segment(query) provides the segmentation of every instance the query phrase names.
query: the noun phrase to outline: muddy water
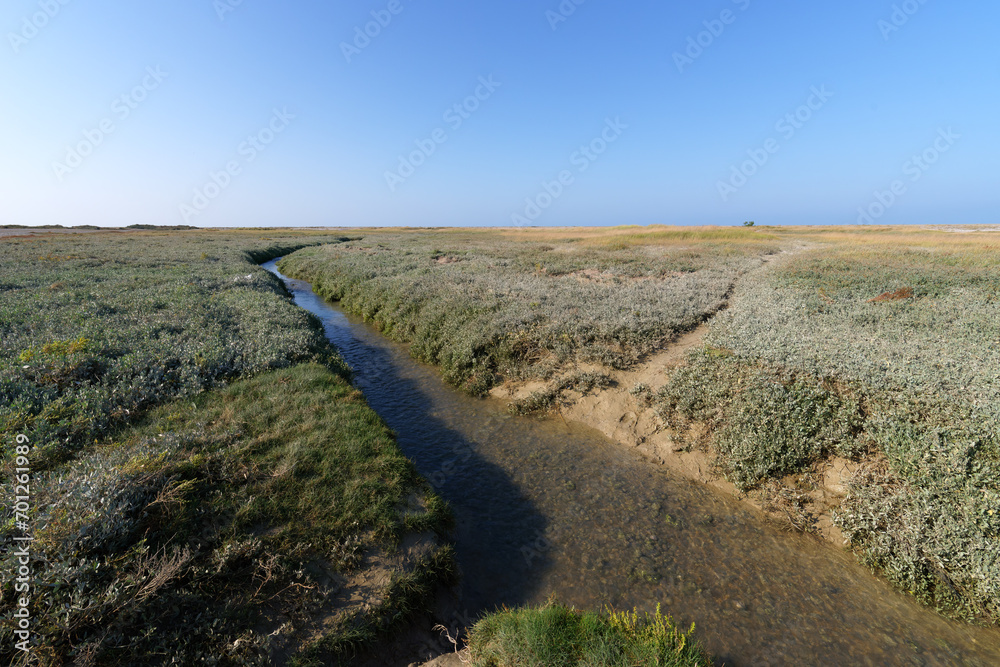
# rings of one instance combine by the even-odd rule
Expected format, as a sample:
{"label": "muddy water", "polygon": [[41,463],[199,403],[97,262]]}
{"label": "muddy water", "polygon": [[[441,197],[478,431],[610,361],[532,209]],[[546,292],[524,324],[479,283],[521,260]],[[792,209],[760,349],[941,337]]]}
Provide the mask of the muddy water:
{"label": "muddy water", "polygon": [[[1000,632],[951,622],[896,592],[857,564],[852,556],[813,539],[776,530],[737,502],[640,460],[595,431],[563,422],[507,416],[500,402],[472,399],[447,386],[433,368],[414,362],[405,347],[388,341],[372,328],[316,296],[307,283],[284,278],[297,303],[322,319],[328,336],[356,372],[356,383],[372,406],[397,433],[401,448],[453,507],[457,519],[456,550],[463,573],[461,604],[471,616],[498,606],[542,603],[550,596],[580,608],[618,607],[651,610],[660,602],[683,626],[695,622],[706,648],[730,665],[1000,665]],[[264,267],[278,273],[272,261]]]}

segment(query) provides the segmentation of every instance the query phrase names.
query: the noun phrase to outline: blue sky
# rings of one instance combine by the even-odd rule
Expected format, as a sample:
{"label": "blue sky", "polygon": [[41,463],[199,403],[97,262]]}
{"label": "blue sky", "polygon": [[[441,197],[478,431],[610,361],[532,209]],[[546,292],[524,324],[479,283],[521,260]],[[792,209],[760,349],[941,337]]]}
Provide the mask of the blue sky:
{"label": "blue sky", "polygon": [[995,37],[1000,5],[966,0],[733,1],[685,3],[552,0],[489,2],[405,0],[276,3],[259,0],[180,0],[124,3],[107,0],[6,0],[0,16],[0,224],[192,224],[200,226],[317,225],[463,225],[756,224],[1000,224],[1000,46]]}

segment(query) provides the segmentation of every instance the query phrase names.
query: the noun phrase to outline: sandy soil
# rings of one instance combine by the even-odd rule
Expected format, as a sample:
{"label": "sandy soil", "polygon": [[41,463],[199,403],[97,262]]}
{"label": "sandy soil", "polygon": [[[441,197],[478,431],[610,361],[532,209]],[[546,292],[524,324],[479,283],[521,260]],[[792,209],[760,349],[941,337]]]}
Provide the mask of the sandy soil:
{"label": "sandy soil", "polygon": [[[714,470],[712,453],[706,447],[690,447],[686,443],[708,440],[704,426],[695,425],[680,433],[664,421],[643,397],[634,395],[629,391],[638,384],[644,384],[654,393],[663,385],[670,369],[682,364],[688,351],[702,344],[707,328],[704,324],[697,329],[681,336],[634,368],[626,371],[610,371],[604,367],[580,365],[577,370],[606,372],[613,378],[612,386],[584,394],[572,391],[564,392],[560,402],[560,413],[564,419],[581,423],[601,431],[610,439],[636,451],[643,458],[739,499],[785,526],[801,527],[812,523],[810,531],[839,546],[844,545],[844,536],[831,519],[831,511],[837,507],[844,495],[846,481],[858,467],[857,462],[831,457],[805,475],[790,476],[767,488],[749,495],[744,494]],[[543,382],[506,383],[491,391],[492,396],[507,401],[521,399],[546,386]]]}
{"label": "sandy soil", "polygon": [[[425,667],[461,667],[468,663],[468,657],[463,653],[452,653],[439,656],[439,657],[424,664]],[[412,663],[412,667],[416,667],[417,663]]]}

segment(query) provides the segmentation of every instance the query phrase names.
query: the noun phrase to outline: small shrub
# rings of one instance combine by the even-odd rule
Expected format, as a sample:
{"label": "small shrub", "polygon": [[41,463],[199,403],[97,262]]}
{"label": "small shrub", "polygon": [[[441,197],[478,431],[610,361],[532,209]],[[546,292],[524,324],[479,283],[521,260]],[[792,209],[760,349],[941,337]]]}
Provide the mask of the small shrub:
{"label": "small shrub", "polygon": [[707,350],[692,354],[689,365],[678,368],[660,393],[660,412],[668,420],[676,414],[688,420],[709,423],[713,432],[712,441],[719,454],[718,461],[728,478],[742,490],[749,490],[767,479],[803,470],[822,456],[827,454],[856,455],[860,449],[859,438],[862,421],[859,399],[850,394],[829,389],[819,380],[803,375],[796,376],[772,367],[748,365],[733,357],[719,356]]}
{"label": "small shrub", "polygon": [[560,391],[552,388],[535,391],[524,398],[511,401],[508,405],[507,409],[510,414],[517,415],[527,415],[545,412],[552,409],[556,404]]}
{"label": "small shrub", "polygon": [[564,667],[630,667],[634,665],[659,665],[665,667],[700,667],[712,664],[693,638],[694,625],[687,632],[680,630],[669,616],[661,615],[659,605],[654,613],[622,612],[609,611],[605,614],[577,611],[552,603],[543,607],[506,610],[487,615],[472,628],[469,639],[469,657],[473,667],[548,667],[555,664]]}

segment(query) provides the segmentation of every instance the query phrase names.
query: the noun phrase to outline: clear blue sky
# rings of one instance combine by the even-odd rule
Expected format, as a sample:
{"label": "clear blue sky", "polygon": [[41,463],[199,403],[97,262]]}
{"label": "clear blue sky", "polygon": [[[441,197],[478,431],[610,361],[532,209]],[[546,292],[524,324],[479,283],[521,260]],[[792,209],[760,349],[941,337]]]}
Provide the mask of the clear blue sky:
{"label": "clear blue sky", "polygon": [[[996,37],[1000,4],[978,0],[907,0],[870,0],[716,0],[700,3],[587,0],[562,17],[559,0],[294,2],[179,0],[128,3],[98,0],[5,0],[0,18],[0,224],[192,224],[200,226],[311,225],[510,225],[514,214],[536,225],[653,224],[851,224],[859,219],[859,206],[882,224],[1000,224],[1000,44]],[[417,141],[435,148],[411,173],[399,160],[418,150]],[[355,40],[375,14],[389,24],[367,26],[374,38]],[[444,112],[466,102],[462,115]]]}

